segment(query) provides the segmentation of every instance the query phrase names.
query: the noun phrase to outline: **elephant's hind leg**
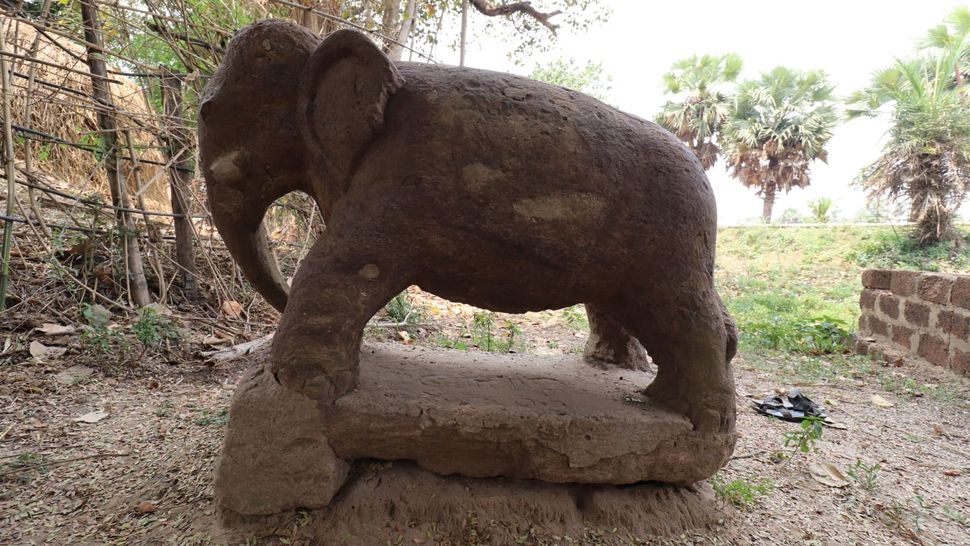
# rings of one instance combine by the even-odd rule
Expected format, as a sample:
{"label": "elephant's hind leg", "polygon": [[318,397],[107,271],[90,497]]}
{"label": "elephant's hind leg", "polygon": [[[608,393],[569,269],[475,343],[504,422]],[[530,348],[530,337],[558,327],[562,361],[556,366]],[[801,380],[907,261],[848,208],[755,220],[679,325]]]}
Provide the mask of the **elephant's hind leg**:
{"label": "elephant's hind leg", "polygon": [[302,393],[318,401],[331,401],[352,390],[357,385],[360,343],[366,323],[386,302],[408,285],[408,279],[400,270],[405,260],[394,263],[389,262],[379,242],[369,241],[357,231],[353,237],[343,237],[339,227],[331,227],[313,247],[303,261],[293,281],[290,296],[272,346],[272,370],[278,381],[285,387]]}
{"label": "elephant's hind leg", "polygon": [[584,358],[594,365],[612,365],[627,369],[646,371],[649,367],[649,362],[646,351],[637,339],[633,336],[613,317],[603,313],[596,305],[587,303],[586,308],[589,324],[589,337],[585,347]]}
{"label": "elephant's hind leg", "polygon": [[712,287],[704,290],[683,288],[678,292],[664,297],[663,301],[643,301],[616,311],[625,326],[641,341],[657,367],[657,375],[645,392],[651,399],[688,416],[697,432],[714,433],[733,433],[736,414],[734,382],[728,352],[731,341],[719,297]]}

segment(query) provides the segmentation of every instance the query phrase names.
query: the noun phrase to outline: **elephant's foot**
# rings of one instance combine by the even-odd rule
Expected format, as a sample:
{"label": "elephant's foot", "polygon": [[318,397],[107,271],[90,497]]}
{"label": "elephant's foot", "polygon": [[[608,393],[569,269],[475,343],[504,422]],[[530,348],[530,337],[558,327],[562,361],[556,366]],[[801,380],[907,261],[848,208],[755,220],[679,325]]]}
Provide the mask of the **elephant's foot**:
{"label": "elephant's foot", "polygon": [[694,427],[695,432],[706,433],[733,433],[735,429],[736,404],[733,381],[721,381],[719,373],[711,373],[705,377],[687,373],[680,370],[663,370],[662,363],[657,364],[661,367],[657,377],[643,392],[651,400],[688,417]]}
{"label": "elephant's foot", "polygon": [[626,369],[642,371],[648,370],[650,361],[646,351],[637,339],[635,338],[613,318],[602,313],[591,304],[586,304],[587,314],[589,319],[590,333],[585,347],[584,356],[585,360],[596,366],[605,367],[614,366]]}
{"label": "elephant's foot", "polygon": [[277,381],[286,388],[318,401],[331,402],[354,389],[358,382],[359,341],[351,348],[323,348],[316,344],[295,342],[287,336],[278,334],[273,344],[271,370]]}

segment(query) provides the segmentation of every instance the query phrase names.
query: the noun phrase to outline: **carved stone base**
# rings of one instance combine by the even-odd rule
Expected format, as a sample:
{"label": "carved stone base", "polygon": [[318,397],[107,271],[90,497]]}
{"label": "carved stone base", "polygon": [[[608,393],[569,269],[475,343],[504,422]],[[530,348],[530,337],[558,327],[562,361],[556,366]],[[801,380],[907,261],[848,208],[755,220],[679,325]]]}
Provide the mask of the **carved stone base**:
{"label": "carved stone base", "polygon": [[[734,433],[697,434],[686,417],[654,405],[640,393],[652,380],[652,374],[628,370],[592,368],[578,356],[544,357],[525,355],[496,355],[378,345],[363,347],[358,388],[327,407],[316,407],[309,399],[283,390],[269,373],[256,372],[241,384],[232,404],[225,448],[218,470],[216,493],[220,505],[240,514],[267,514],[300,506],[312,508],[326,505],[344,482],[348,461],[359,459],[411,460],[435,474],[530,479],[559,483],[628,484],[649,480],[686,485],[709,477],[728,460],[735,444]],[[256,357],[266,363],[264,352]]]}

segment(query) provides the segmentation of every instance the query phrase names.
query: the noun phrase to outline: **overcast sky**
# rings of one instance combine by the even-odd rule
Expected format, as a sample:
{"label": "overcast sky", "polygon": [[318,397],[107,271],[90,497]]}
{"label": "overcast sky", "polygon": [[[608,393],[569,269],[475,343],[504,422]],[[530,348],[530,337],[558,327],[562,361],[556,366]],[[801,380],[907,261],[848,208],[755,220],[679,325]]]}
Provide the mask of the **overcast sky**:
{"label": "overcast sky", "polygon": [[[661,76],[674,61],[695,54],[736,52],[744,58],[743,80],[779,65],[800,69],[824,69],[840,98],[868,84],[872,72],[914,52],[916,42],[961,2],[954,0],[922,0],[915,2],[860,0],[817,0],[810,2],[788,2],[777,0],[721,0],[657,2],[645,0],[602,0],[614,7],[611,20],[590,30],[587,35],[571,35],[561,32],[557,48],[542,61],[561,56],[601,62],[613,81],[609,102],[626,111],[651,120],[666,99],[662,93]],[[807,214],[807,201],[822,195],[835,198],[841,217],[851,218],[865,203],[861,192],[848,186],[860,170],[878,156],[888,126],[885,120],[855,120],[838,126],[830,143],[828,164],[817,163],[812,170],[812,185],[806,190],[795,189],[775,203],[775,218],[791,206]],[[727,175],[722,162],[707,171],[718,198],[720,224],[732,224],[756,218],[761,214],[761,200]],[[533,66],[515,67],[505,58],[507,46],[499,41],[482,40],[467,51],[467,66],[528,74]],[[457,56],[439,50],[439,59],[457,65]],[[473,24],[482,20],[473,13]]]}

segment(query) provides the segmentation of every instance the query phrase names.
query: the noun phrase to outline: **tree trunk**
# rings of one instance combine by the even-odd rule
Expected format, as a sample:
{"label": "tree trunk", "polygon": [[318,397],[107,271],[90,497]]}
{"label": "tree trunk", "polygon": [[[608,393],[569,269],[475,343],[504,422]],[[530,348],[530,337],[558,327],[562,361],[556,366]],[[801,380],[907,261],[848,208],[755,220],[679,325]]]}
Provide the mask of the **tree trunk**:
{"label": "tree trunk", "polygon": [[468,0],[463,0],[462,3],[461,22],[460,41],[460,67],[465,67],[465,60],[467,40],[467,30]]}
{"label": "tree trunk", "polygon": [[[187,300],[194,301],[198,299],[198,286],[196,278],[196,266],[191,217],[191,209],[188,199],[192,169],[188,150],[191,149],[182,113],[182,93],[181,80],[174,75],[166,74],[160,79],[163,98],[167,158],[172,164],[170,171],[171,199],[172,212],[177,215],[174,219],[177,261],[180,267],[179,275],[182,285],[184,295]],[[181,152],[177,161],[172,159]]]}
{"label": "tree trunk", "polygon": [[396,42],[391,43],[388,49],[388,56],[391,60],[400,61],[403,56],[404,47],[408,41],[414,21],[417,0],[408,0],[406,6],[403,19],[396,35],[393,35]]}
{"label": "tree trunk", "polygon": [[772,211],[776,195],[777,188],[774,182],[770,182],[763,190],[763,208],[762,219],[765,224],[771,224]]}
{"label": "tree trunk", "polygon": [[[93,97],[102,107],[98,109],[97,117],[103,149],[105,153],[105,167],[111,193],[112,202],[115,207],[129,208],[126,188],[118,169],[118,161],[117,124],[108,82],[106,65],[104,60],[102,34],[95,0],[82,0],[80,6],[87,51],[87,61],[91,75]],[[125,248],[128,283],[132,302],[139,308],[151,302],[144,274],[144,267],[141,253],[130,214],[123,210],[117,210],[117,218]]]}

